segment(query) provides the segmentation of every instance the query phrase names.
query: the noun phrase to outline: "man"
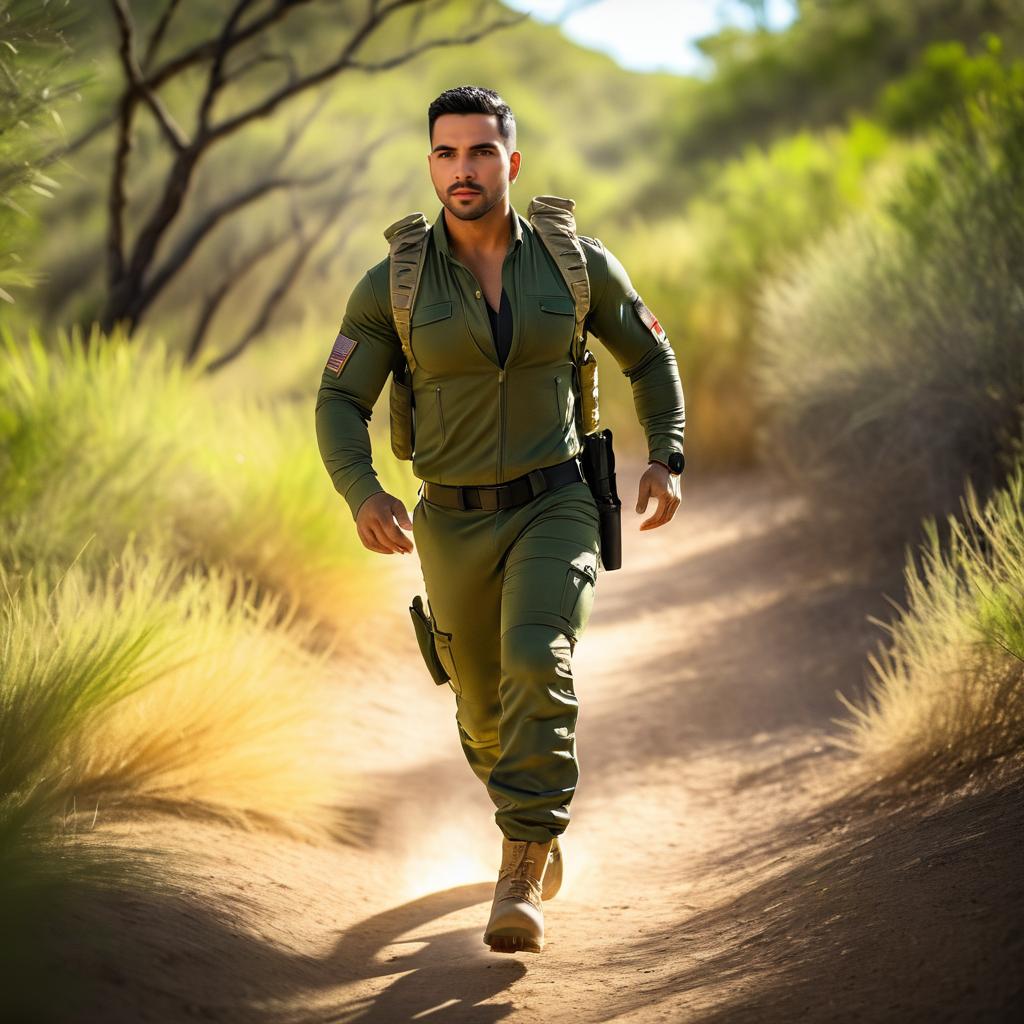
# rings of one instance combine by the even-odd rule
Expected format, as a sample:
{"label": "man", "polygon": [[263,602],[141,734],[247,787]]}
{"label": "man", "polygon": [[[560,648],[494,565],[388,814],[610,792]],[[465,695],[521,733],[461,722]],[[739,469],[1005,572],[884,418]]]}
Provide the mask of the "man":
{"label": "man", "polygon": [[[432,619],[433,640],[455,695],[457,731],[467,760],[496,805],[495,819],[503,835],[501,864],[484,942],[497,952],[540,951],[544,940],[541,900],[555,895],[563,869],[557,838],[565,829],[578,776],[575,739],[577,707],[570,659],[592,611],[600,549],[598,508],[577,459],[582,447],[570,347],[575,326],[573,297],[537,233],[510,205],[509,190],[521,167],[512,112],[493,90],[467,86],[446,91],[428,107],[430,175],[442,208],[429,231],[411,321],[415,423],[414,474],[423,481],[411,522],[403,502],[383,490],[372,467],[367,422],[389,373],[401,374],[406,364],[392,311],[388,257],[365,273],[350,298],[338,337],[323,374],[316,407],[317,442],[335,487],[350,506],[362,544],[383,554],[414,550],[403,530],[413,530]],[[658,508],[639,528],[653,529],[670,521],[679,503],[684,425],[683,395],[673,349],[616,258],[596,239],[582,237],[592,298],[586,323],[629,377],[651,460],[639,483],[637,513],[654,497]]]}

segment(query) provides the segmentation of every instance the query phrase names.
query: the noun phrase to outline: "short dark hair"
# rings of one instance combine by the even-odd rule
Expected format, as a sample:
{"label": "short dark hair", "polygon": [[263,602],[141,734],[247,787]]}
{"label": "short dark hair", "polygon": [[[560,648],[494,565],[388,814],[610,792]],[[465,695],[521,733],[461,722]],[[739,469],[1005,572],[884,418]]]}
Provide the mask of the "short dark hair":
{"label": "short dark hair", "polygon": [[428,107],[428,133],[431,140],[435,121],[443,114],[466,114],[477,113],[496,116],[499,133],[509,153],[515,149],[516,139],[516,124],[514,115],[509,107],[495,91],[484,87],[467,85],[449,89],[440,94]]}

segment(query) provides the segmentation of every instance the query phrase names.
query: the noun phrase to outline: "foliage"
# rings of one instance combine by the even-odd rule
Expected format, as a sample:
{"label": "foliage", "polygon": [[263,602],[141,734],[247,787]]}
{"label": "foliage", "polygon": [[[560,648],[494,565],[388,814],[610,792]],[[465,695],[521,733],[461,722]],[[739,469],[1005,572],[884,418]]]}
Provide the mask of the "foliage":
{"label": "foliage", "polygon": [[224,405],[199,369],[185,368],[158,337],[133,345],[122,335],[61,333],[50,351],[37,332],[18,340],[8,329],[0,329],[0,559],[20,569],[39,563],[66,564],[76,557],[99,572],[132,536],[147,548],[195,564],[241,571],[267,589],[300,603],[311,614],[332,623],[349,592],[350,569],[369,557],[343,522],[348,513],[326,483],[308,408],[240,400]]}
{"label": "foliage", "polygon": [[1014,0],[905,0],[897,5],[886,0],[803,0],[798,17],[782,32],[744,31],[731,25],[702,41],[701,47],[715,62],[715,74],[695,93],[687,83],[674,119],[675,155],[683,163],[725,156],[753,140],[762,142],[803,127],[819,127],[842,122],[851,114],[870,111],[878,93],[889,81],[908,70],[928,44],[937,40],[961,39],[973,45],[985,29],[1012,31],[1020,44],[1020,15]]}
{"label": "foliage", "polygon": [[763,148],[751,145],[742,155],[723,163],[713,183],[688,205],[682,217],[653,224],[637,224],[624,234],[622,250],[618,252],[648,304],[656,311],[677,348],[689,412],[688,440],[697,460],[721,465],[750,463],[758,411],[749,369],[757,296],[761,281],[840,219],[866,203],[878,168],[900,158],[884,131],[872,121],[857,118],[847,131],[802,132]]}
{"label": "foliage", "polygon": [[920,549],[920,568],[908,554],[906,571],[908,602],[892,625],[881,623],[891,640],[871,661],[873,672],[863,701],[842,700],[851,713],[837,742],[862,757],[865,770],[879,777],[934,778],[978,767],[995,759],[1021,752],[1024,740],[1024,463],[1018,463],[1006,483],[983,505],[970,485],[959,518],[949,517],[949,542],[942,543],[934,518],[926,521],[925,540]]}
{"label": "foliage", "polygon": [[1019,271],[1024,261],[1024,63],[1007,67],[1001,84],[947,112],[930,157],[912,163],[897,188],[872,211],[827,237],[808,256],[795,262],[765,293],[759,380],[775,421],[764,442],[813,493],[821,509],[837,509],[847,522],[862,521],[872,532],[906,537],[924,515],[952,512],[968,477],[984,496],[1001,480],[1024,400],[1024,361],[1021,357],[1024,296]]}
{"label": "foliage", "polygon": [[986,36],[987,52],[972,57],[960,41],[952,41],[933,44],[925,51],[917,65],[903,77],[892,82],[882,91],[877,105],[878,117],[894,131],[907,132],[931,128],[947,108],[960,104],[980,92],[997,88],[1005,75],[1000,57],[1002,43],[999,37],[991,33]]}
{"label": "foliage", "polygon": [[0,240],[0,302],[15,303],[10,288],[31,287],[39,280],[39,273],[30,269],[13,245],[25,221],[32,216],[23,204],[32,196],[51,198],[60,184],[42,171],[40,137],[45,137],[47,124],[64,132],[58,101],[81,85],[85,78],[73,80],[66,75],[70,51],[64,33],[73,23],[71,12],[29,0],[0,0]]}

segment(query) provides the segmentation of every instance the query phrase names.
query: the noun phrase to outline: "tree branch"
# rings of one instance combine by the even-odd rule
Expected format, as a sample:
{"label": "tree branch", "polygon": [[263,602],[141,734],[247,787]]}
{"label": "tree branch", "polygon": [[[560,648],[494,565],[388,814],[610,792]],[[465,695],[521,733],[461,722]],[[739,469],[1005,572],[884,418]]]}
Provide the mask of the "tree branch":
{"label": "tree branch", "polygon": [[315,72],[282,87],[262,101],[209,129],[208,136],[211,140],[220,139],[236,131],[251,121],[269,115],[282,103],[297,94],[333,77],[346,68],[352,66],[352,56],[385,21],[399,10],[423,2],[423,0],[393,0],[379,9],[371,9],[363,22],[350,36],[338,58]]}
{"label": "tree branch", "polygon": [[213,318],[224,300],[237,283],[255,266],[272,253],[290,237],[290,231],[285,231],[266,239],[229,270],[224,278],[214,291],[206,297],[200,312],[186,355],[186,363],[191,364],[196,358],[204,342]]}
{"label": "tree branch", "polygon": [[221,46],[225,46],[225,52],[232,50],[241,43],[257,35],[298,8],[312,2],[312,0],[277,0],[274,6],[264,14],[254,19],[225,41],[222,34],[213,39],[206,40],[161,65],[147,77],[147,83],[152,89],[183,71],[216,55]]}
{"label": "tree branch", "polygon": [[226,199],[209,209],[203,217],[185,235],[143,289],[138,300],[131,308],[130,313],[134,322],[139,323],[146,311],[175,275],[184,268],[205,238],[227,217],[273,192],[288,188],[311,187],[321,183],[335,173],[335,168],[327,168],[317,173],[303,177],[268,178]]}
{"label": "tree branch", "polygon": [[[286,136],[275,157],[268,163],[265,179],[211,208],[176,247],[174,251],[144,285],[137,301],[130,309],[130,316],[137,323],[174,276],[184,267],[203,241],[225,218],[273,191],[291,187],[311,187],[324,181],[335,171],[332,167],[305,177],[272,177],[274,171],[281,166],[290,155],[328,99],[324,92],[301,119],[289,125]],[[365,158],[362,162],[356,161],[355,166],[363,168],[386,136],[370,144]]]}
{"label": "tree branch", "polygon": [[204,368],[206,373],[212,374],[237,357],[252,341],[266,330],[274,311],[293,286],[302,268],[314,250],[345,207],[360,195],[365,194],[364,190],[356,190],[340,197],[330,205],[317,228],[307,242],[305,235],[305,225],[299,220],[296,225],[297,239],[296,251],[278,283],[267,295],[259,311],[248,328],[235,345],[212,361]]}
{"label": "tree branch", "polygon": [[187,144],[187,140],[159,98],[147,84],[134,52],[134,27],[126,0],[111,0],[121,38],[119,53],[128,84],[128,91],[135,96],[141,96],[146,102],[168,140],[174,150],[182,150]]}
{"label": "tree branch", "polygon": [[235,5],[225,22],[214,55],[207,81],[207,85],[199,107],[197,132],[201,137],[207,135],[210,114],[217,95],[225,83],[224,78],[224,64],[231,48],[231,42],[235,27],[247,10],[256,0],[235,0]]}
{"label": "tree branch", "polygon": [[151,67],[157,51],[162,41],[170,22],[179,6],[180,0],[169,0],[168,4],[155,27],[146,48],[146,52],[142,62],[142,67],[147,70]]}
{"label": "tree branch", "polygon": [[474,42],[495,31],[518,24],[529,17],[529,11],[507,18],[499,18],[479,29],[461,36],[445,37],[426,41],[384,61],[370,63],[370,62],[349,61],[350,68],[367,72],[378,72],[390,69],[408,61],[429,50],[457,45],[463,45]]}

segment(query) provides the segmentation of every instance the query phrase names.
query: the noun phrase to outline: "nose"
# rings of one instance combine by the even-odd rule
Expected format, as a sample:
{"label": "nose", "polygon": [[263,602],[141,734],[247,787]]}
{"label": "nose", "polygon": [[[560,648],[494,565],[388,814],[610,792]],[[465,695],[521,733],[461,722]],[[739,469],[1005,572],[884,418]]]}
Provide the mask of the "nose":
{"label": "nose", "polygon": [[471,184],[474,174],[472,169],[464,158],[461,157],[457,159],[454,171],[455,180],[457,184],[462,183]]}

